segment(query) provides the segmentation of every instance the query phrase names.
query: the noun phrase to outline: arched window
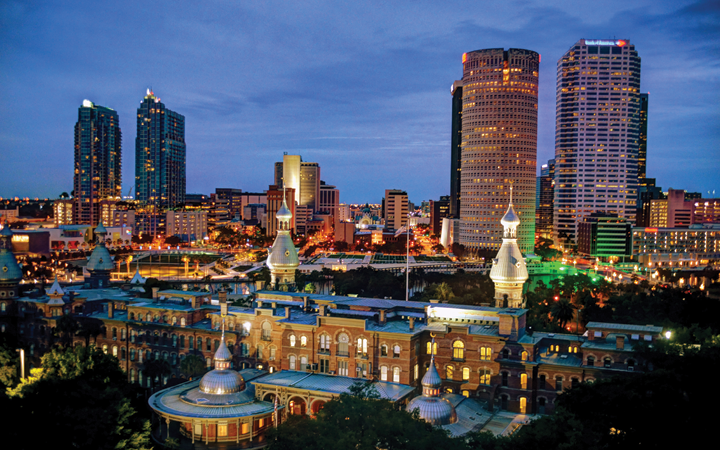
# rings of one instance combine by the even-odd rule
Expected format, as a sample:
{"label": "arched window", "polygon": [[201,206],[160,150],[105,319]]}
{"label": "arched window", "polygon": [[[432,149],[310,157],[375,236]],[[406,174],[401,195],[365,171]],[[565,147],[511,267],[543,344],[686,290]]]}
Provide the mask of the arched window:
{"label": "arched window", "polygon": [[357,354],[358,356],[367,357],[367,339],[363,338],[358,338],[357,341]]}
{"label": "arched window", "polygon": [[527,361],[528,357],[528,353],[527,351],[523,351],[521,354],[521,360],[523,361]]}
{"label": "arched window", "polygon": [[381,356],[385,356],[384,357],[388,356],[388,349],[387,345],[383,344],[380,348],[380,352]]}
{"label": "arched window", "polygon": [[330,349],[330,336],[323,333],[320,337],[320,348],[319,350],[323,352],[329,353]]}
{"label": "arched window", "polygon": [[133,312],[132,311],[129,315],[129,320],[135,320],[135,313]]}
{"label": "arched window", "polygon": [[186,325],[186,321],[185,317],[181,317],[180,320],[180,325],[183,327],[187,326]]}
{"label": "arched window", "polygon": [[117,329],[118,328],[114,327],[112,329],[112,340],[117,340]]}
{"label": "arched window", "polygon": [[609,357],[605,357],[603,360],[604,367],[609,368],[612,366],[612,359]]}
{"label": "arched window", "polygon": [[112,355],[115,357],[119,356],[118,355],[118,348],[117,346],[113,346],[112,349]]}
{"label": "arched window", "polygon": [[136,355],[136,349],[132,348],[131,350],[130,348],[130,361],[135,361]]}
{"label": "arched window", "polygon": [[381,366],[381,381],[387,381],[388,379],[388,367],[386,366]]}
{"label": "arched window", "polygon": [[437,355],[437,343],[435,343],[433,344],[430,340],[427,344],[426,352],[428,355],[433,354],[433,355]]}
{"label": "arched window", "polygon": [[304,370],[303,371],[307,370],[307,356],[301,356],[300,361],[300,366],[301,364],[300,370]]}
{"label": "arched window", "polygon": [[102,349],[102,351],[106,354],[108,354],[108,346],[107,344],[103,344]]}
{"label": "arched window", "polygon": [[174,366],[177,364],[177,355],[176,353],[172,353],[171,356],[171,365]]}
{"label": "arched window", "polygon": [[482,368],[479,370],[480,380],[480,384],[487,385],[489,385],[491,380],[491,370],[487,368]]}
{"label": "arched window", "polygon": [[136,373],[135,369],[131,369],[130,374],[130,381],[131,383],[135,383],[136,381]]}
{"label": "arched window", "polygon": [[200,337],[198,337],[197,340],[197,349],[198,351],[202,351],[203,341],[204,340]]}
{"label": "arched window", "polygon": [[462,377],[463,381],[468,381],[470,378],[470,368],[466,367],[465,366],[462,370]]}
{"label": "arched window", "polygon": [[291,335],[289,339],[291,348],[296,346],[296,337],[293,335]]}
{"label": "arched window", "polygon": [[507,359],[509,356],[509,350],[507,349],[503,349],[502,352],[502,357],[503,359]]}
{"label": "arched window", "polygon": [[393,370],[393,382],[396,383],[400,383],[400,368],[398,367],[394,367]]}
{"label": "arched window", "polygon": [[527,375],[526,373],[522,373],[521,375],[520,373],[520,379],[521,389],[527,389]]}
{"label": "arched window", "polygon": [[449,380],[453,380],[454,370],[454,366],[450,365],[449,364],[446,368],[446,379]]}
{"label": "arched window", "polygon": [[307,347],[307,337],[303,335],[303,336],[300,337],[300,346],[304,348],[305,347]]}
{"label": "arched window", "polygon": [[270,323],[268,322],[263,322],[262,327],[262,339],[268,341],[272,340],[271,339],[272,327]]}
{"label": "arched window", "polygon": [[177,347],[178,343],[178,336],[176,334],[172,334],[172,347]]}
{"label": "arched window", "polygon": [[508,379],[509,375],[508,372],[501,372],[501,385],[505,387],[509,386],[508,385]]}
{"label": "arched window", "polygon": [[211,351],[212,349],[212,339],[208,337],[207,339],[206,337],[206,351]]}
{"label": "arched window", "polygon": [[124,361],[126,360],[126,349],[125,347],[121,347],[120,350],[121,360]]}
{"label": "arched window", "polygon": [[563,377],[561,376],[556,376],[555,381],[555,390],[558,391],[562,391],[563,389]]}
{"label": "arched window", "polygon": [[168,359],[168,352],[163,352],[162,355],[163,360],[167,361]]}
{"label": "arched window", "polygon": [[460,360],[464,360],[464,344],[461,340],[457,340],[453,342],[453,359]]}
{"label": "arched window", "polygon": [[262,359],[263,357],[263,352],[264,346],[262,345],[257,345],[257,357],[258,359]]}
{"label": "arched window", "polygon": [[130,338],[130,342],[133,343],[135,343],[137,339],[137,331],[135,330],[131,330]]}
{"label": "arched window", "polygon": [[401,348],[399,345],[395,345],[393,348],[393,357],[396,358],[400,358]]}
{"label": "arched window", "polygon": [[487,361],[491,359],[492,353],[492,349],[489,347],[481,347],[480,350],[480,359],[483,360]]}
{"label": "arched window", "polygon": [[348,334],[342,333],[338,335],[338,352],[337,356],[346,357],[349,355],[349,339]]}
{"label": "arched window", "polygon": [[179,340],[179,347],[180,349],[184,349],[185,345],[185,337],[184,335],[180,335]]}
{"label": "arched window", "polygon": [[595,361],[595,357],[591,356],[588,356],[587,359],[587,365],[590,366],[594,366]]}
{"label": "arched window", "polygon": [[146,316],[146,320],[147,322],[151,322],[152,321],[152,317],[150,313],[147,313]]}
{"label": "arched window", "polygon": [[289,370],[296,370],[296,356],[294,355],[290,355],[289,358]]}

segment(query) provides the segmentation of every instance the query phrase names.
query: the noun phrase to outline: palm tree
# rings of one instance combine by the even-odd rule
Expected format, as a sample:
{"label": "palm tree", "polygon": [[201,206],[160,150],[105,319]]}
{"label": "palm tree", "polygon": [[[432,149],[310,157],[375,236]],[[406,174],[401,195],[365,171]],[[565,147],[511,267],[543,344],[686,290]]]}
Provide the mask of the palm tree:
{"label": "palm tree", "polygon": [[565,328],[565,324],[574,318],[575,307],[566,299],[559,299],[551,308],[551,314],[554,320],[563,328]]}
{"label": "palm tree", "polygon": [[448,301],[455,297],[451,287],[447,282],[442,282],[436,289],[436,294],[440,300],[444,301]]}

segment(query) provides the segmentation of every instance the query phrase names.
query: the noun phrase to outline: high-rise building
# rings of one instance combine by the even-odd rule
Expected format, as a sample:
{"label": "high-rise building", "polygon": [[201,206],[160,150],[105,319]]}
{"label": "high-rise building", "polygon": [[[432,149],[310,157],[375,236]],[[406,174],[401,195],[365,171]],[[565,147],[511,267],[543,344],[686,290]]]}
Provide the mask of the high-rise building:
{"label": "high-rise building", "polygon": [[450,210],[452,207],[450,196],[440,196],[440,200],[430,200],[429,205],[430,212],[431,232],[437,235],[441,235],[443,218],[447,218],[450,217]]}
{"label": "high-rise building", "polygon": [[461,200],[461,189],[462,135],[462,127],[463,89],[462,80],[456,80],[451,87],[452,101],[451,140],[451,162],[450,185],[450,215],[455,218],[459,217]]}
{"label": "high-rise building", "polygon": [[186,184],[186,161],[185,120],[184,116],[168,109],[149,88],[137,112],[136,163],[135,178],[136,200],[159,210],[170,208],[185,202]]}
{"label": "high-rise building", "polygon": [[300,169],[300,184],[299,205],[308,207],[313,212],[318,211],[318,202],[320,190],[320,185],[321,181],[320,176],[320,168],[318,163],[310,162],[301,162]]}
{"label": "high-rise building", "polygon": [[541,171],[541,175],[538,179],[537,188],[538,189],[537,196],[538,200],[536,204],[536,234],[541,237],[551,239],[553,235],[553,216],[554,192],[555,160],[550,159],[547,164],[542,165]]}
{"label": "high-rise building", "polygon": [[339,209],[340,205],[339,198],[339,191],[335,186],[326,184],[322,180],[320,183],[320,193],[317,212],[324,214],[330,214],[333,219],[333,224],[339,220]]}
{"label": "high-rise building", "polygon": [[224,188],[216,188],[215,193],[216,204],[220,204],[227,212],[226,220],[232,220],[233,218],[242,216],[242,189]]}
{"label": "high-rise building", "polygon": [[118,113],[112,109],[93,104],[88,100],[84,100],[78,112],[78,120],[75,126],[74,137],[75,148],[74,153],[74,197],[73,220],[74,224],[87,224],[95,226],[100,222],[100,202],[105,199],[121,199],[121,133]]}
{"label": "high-rise building", "polygon": [[640,108],[640,57],[629,40],[591,40],[581,39],[562,56],[557,64],[556,113],[556,162],[554,218],[554,237],[560,241],[576,242],[577,228],[583,217],[597,211],[616,214],[634,224],[636,213]]}
{"label": "high-rise building", "polygon": [[503,229],[499,220],[507,210],[511,184],[514,188],[515,208],[522,221],[517,232],[518,245],[523,252],[530,252],[534,247],[538,88],[539,54],[530,50],[497,48],[475,51],[463,54],[462,122],[459,243],[474,249],[499,249],[502,244]]}
{"label": "high-rise building", "polygon": [[398,230],[403,226],[407,225],[408,217],[408,194],[404,191],[393,189],[385,190],[385,196],[383,200],[383,218],[385,222],[385,228],[388,229]]}
{"label": "high-rise building", "polygon": [[647,176],[647,137],[648,115],[649,93],[643,93],[639,95],[640,106],[639,111],[639,131],[638,154],[638,174],[639,184],[644,185],[643,181]]}

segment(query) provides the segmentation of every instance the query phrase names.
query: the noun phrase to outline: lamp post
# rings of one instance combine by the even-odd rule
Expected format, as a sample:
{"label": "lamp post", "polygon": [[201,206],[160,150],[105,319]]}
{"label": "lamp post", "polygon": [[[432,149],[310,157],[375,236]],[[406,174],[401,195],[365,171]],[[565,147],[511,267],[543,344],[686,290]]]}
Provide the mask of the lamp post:
{"label": "lamp post", "polygon": [[25,380],[25,355],[23,347],[15,350],[20,353],[21,371],[21,380]]}

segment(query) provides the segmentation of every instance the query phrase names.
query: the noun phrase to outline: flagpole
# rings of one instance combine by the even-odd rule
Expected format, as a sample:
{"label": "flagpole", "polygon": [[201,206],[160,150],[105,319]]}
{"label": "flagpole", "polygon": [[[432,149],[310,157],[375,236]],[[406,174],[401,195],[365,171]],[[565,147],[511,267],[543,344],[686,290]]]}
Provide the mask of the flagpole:
{"label": "flagpole", "polygon": [[407,234],[407,238],[406,261],[406,301],[409,301],[409,236],[410,228],[409,217],[408,219],[406,232]]}

